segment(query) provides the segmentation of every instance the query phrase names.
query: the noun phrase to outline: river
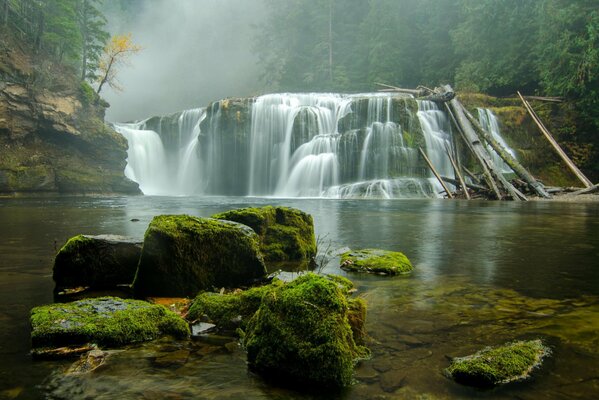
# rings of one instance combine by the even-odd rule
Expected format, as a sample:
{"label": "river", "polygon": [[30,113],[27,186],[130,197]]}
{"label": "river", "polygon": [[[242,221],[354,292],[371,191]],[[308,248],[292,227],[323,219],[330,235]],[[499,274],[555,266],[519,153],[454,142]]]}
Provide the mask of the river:
{"label": "river", "polygon": [[[337,397],[344,399],[399,398],[586,399],[599,397],[599,210],[599,203],[505,202],[430,200],[358,200],[132,196],[128,197],[56,197],[0,199],[0,398],[129,399],[302,399],[331,397],[302,394],[267,384],[247,370],[244,351],[231,339],[217,337],[212,341],[173,342],[167,339],[112,352],[106,364],[92,374],[66,377],[62,373],[70,361],[33,361],[29,355],[30,345],[29,309],[53,301],[52,265],[55,249],[75,234],[120,234],[141,238],[153,215],[172,213],[205,216],[234,208],[271,204],[297,207],[313,215],[322,249],[374,247],[405,252],[416,268],[410,276],[386,277],[347,274],[339,269],[335,257],[321,270],[346,275],[356,283],[358,294],[368,301],[369,311],[366,325],[373,357],[356,367],[356,383]],[[442,375],[450,357],[467,355],[488,346],[531,337],[541,337],[552,347],[552,355],[529,381],[511,384],[489,392],[460,386]]]}

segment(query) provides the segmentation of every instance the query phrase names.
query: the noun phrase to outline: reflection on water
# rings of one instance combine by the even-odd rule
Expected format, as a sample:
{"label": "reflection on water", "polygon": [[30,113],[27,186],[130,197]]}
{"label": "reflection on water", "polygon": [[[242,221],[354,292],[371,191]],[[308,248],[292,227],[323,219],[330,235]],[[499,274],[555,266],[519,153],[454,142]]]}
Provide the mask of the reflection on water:
{"label": "reflection on water", "polygon": [[[128,235],[141,238],[150,219],[157,214],[182,213],[205,216],[237,207],[278,204],[300,208],[314,215],[317,233],[334,247],[375,247],[406,252],[417,269],[411,276],[390,278],[362,275],[350,275],[369,304],[367,326],[374,357],[358,366],[355,385],[338,397],[347,399],[382,398],[462,398],[476,397],[533,399],[540,398],[594,398],[599,392],[599,273],[596,268],[599,255],[599,204],[582,204],[471,202],[432,200],[396,201],[230,198],[138,197],[104,198],[0,199],[0,321],[4,329],[0,330],[0,397],[15,398],[138,398],[142,399],[187,398],[303,399],[311,397],[269,386],[247,371],[244,352],[229,338],[217,343],[160,341],[111,352],[106,363],[91,374],[78,376],[63,375],[70,362],[32,362],[29,357],[28,311],[34,306],[52,302],[51,268],[55,244],[59,246],[69,237],[79,233]],[[447,357],[460,356],[519,337],[545,337],[555,353],[531,381],[483,393],[447,381],[440,371],[449,364]],[[334,258],[323,271],[346,274],[338,269]]]}

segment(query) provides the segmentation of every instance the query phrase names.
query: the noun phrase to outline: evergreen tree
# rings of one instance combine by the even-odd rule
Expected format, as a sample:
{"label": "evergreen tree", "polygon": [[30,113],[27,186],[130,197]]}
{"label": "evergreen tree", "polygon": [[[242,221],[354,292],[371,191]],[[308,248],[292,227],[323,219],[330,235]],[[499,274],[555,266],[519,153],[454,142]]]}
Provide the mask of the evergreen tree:
{"label": "evergreen tree", "polygon": [[99,10],[102,0],[79,0],[77,12],[77,18],[82,39],[81,54],[81,80],[88,79],[95,80],[99,59],[105,44],[109,38],[109,34],[104,29],[107,21],[103,14]]}

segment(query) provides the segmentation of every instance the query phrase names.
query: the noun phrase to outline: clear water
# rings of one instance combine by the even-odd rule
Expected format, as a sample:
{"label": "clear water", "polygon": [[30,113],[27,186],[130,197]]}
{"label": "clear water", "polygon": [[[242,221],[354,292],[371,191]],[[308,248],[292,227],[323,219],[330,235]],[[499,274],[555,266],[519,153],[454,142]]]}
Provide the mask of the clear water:
{"label": "clear water", "polygon": [[[599,397],[599,203],[524,203],[428,200],[359,200],[163,197],[141,197],[0,199],[0,398],[123,399],[295,399],[326,398],[357,399],[438,399],[490,398],[495,399],[589,399]],[[355,384],[340,395],[309,395],[271,386],[246,370],[245,355],[232,338],[216,338],[210,342],[164,340],[111,352],[107,362],[93,373],[74,377],[63,374],[72,361],[33,361],[28,354],[30,349],[28,313],[32,307],[52,302],[51,270],[55,247],[77,233],[112,233],[141,237],[152,216],[171,212],[204,216],[241,206],[278,204],[300,208],[314,215],[317,233],[334,247],[373,247],[404,251],[416,266],[411,276],[390,278],[362,275],[349,275],[369,305],[367,328],[373,358],[358,365]],[[490,391],[481,391],[457,385],[442,375],[450,357],[469,354],[487,346],[527,337],[542,337],[553,347],[553,354],[531,380]],[[343,274],[334,258],[323,271]]]}

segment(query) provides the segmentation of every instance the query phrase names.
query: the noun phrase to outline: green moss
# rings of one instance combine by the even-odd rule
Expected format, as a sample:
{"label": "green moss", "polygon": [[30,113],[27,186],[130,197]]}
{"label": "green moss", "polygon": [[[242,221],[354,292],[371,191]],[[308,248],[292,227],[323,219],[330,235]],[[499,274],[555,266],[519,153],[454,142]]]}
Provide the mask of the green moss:
{"label": "green moss", "polygon": [[61,248],[58,253],[79,253],[79,251],[93,241],[93,240],[81,234],[70,238]]}
{"label": "green moss", "polygon": [[[244,329],[248,321],[255,313],[258,309],[265,293],[282,285],[281,280],[275,279],[271,284],[263,286],[251,288],[244,291],[239,290],[228,294],[223,294],[211,292],[200,293],[193,301],[190,307],[186,318],[191,321],[197,320],[205,316],[220,329],[231,329],[239,327]],[[236,322],[240,316],[241,318],[240,323]]]}
{"label": "green moss", "polygon": [[34,308],[31,312],[32,340],[33,347],[71,345],[75,344],[94,343],[105,346],[119,346],[131,343],[152,340],[162,335],[172,335],[178,338],[185,338],[189,336],[189,328],[186,322],[179,316],[160,305],[155,305],[136,300],[127,300],[111,297],[104,297],[93,299],[86,299],[71,303],[46,305]]}
{"label": "green moss", "polygon": [[447,375],[462,384],[480,387],[490,387],[528,377],[532,370],[539,365],[543,357],[549,354],[549,350],[539,339],[529,341],[520,341],[509,343],[503,346],[484,349],[470,356],[454,359],[451,364],[445,371]]}
{"label": "green moss", "polygon": [[354,272],[363,272],[390,275],[404,274],[412,271],[413,267],[408,258],[402,253],[376,249],[366,249],[343,253],[341,256],[341,267],[346,270]]}
{"label": "green moss", "polygon": [[303,260],[313,258],[317,250],[312,217],[302,211],[292,208],[267,206],[260,208],[246,208],[234,210],[214,215],[213,218],[234,221],[251,227],[259,236],[261,240],[260,249],[266,261],[274,261]]}
{"label": "green moss", "polygon": [[244,340],[244,344],[248,352],[248,361],[251,368],[266,378],[295,385],[309,385],[318,387],[337,388],[349,385],[352,380],[353,367],[357,359],[368,354],[366,349],[356,344],[348,319],[349,304],[345,295],[336,283],[327,278],[308,273],[285,285],[265,293],[259,308],[249,322]]}
{"label": "green moss", "polygon": [[250,284],[253,280],[261,278],[267,273],[260,253],[258,236],[250,229],[244,225],[228,221],[194,217],[186,215],[162,215],[154,218],[146,231],[138,271],[134,283],[136,295],[146,296],[186,297],[195,295],[201,290],[210,290],[214,287],[233,287]]}

